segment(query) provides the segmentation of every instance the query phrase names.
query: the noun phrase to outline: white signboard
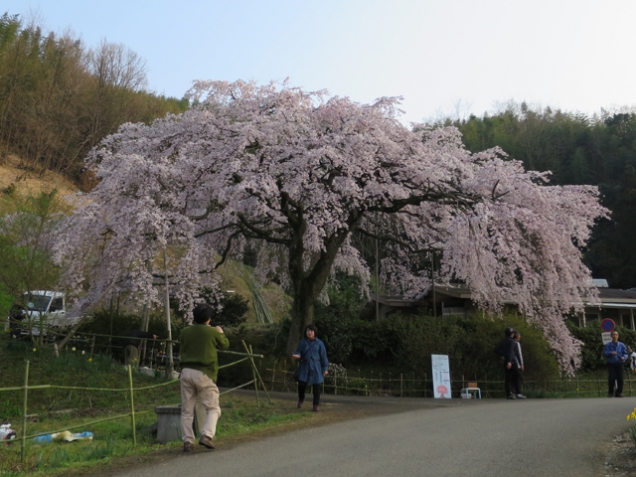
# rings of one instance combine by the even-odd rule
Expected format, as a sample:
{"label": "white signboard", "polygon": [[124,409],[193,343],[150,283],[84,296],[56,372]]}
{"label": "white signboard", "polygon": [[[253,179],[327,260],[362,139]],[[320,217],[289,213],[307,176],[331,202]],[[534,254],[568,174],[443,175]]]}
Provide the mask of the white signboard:
{"label": "white signboard", "polygon": [[432,361],[433,384],[434,394],[434,398],[442,398],[451,399],[451,383],[449,367],[449,359],[447,355],[431,355]]}
{"label": "white signboard", "polygon": [[611,332],[602,332],[601,335],[602,335],[602,339],[603,345],[605,345],[610,342],[612,341],[611,334]]}

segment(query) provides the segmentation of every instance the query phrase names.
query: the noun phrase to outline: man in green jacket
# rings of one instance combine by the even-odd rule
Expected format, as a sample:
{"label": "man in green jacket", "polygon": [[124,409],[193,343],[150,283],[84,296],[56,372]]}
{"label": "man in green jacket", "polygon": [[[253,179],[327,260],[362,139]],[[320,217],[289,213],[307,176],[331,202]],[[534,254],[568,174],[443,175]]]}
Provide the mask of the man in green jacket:
{"label": "man in green jacket", "polygon": [[219,391],[216,384],[218,368],[217,348],[225,351],[229,346],[229,342],[220,326],[210,327],[212,311],[208,305],[200,304],[193,309],[194,324],[184,329],[180,334],[181,396],[181,429],[184,446],[184,452],[192,451],[195,437],[192,426],[196,401],[198,396],[206,410],[206,417],[200,437],[199,444],[211,449],[215,449],[212,441],[215,435],[218,420],[221,414],[219,403]]}

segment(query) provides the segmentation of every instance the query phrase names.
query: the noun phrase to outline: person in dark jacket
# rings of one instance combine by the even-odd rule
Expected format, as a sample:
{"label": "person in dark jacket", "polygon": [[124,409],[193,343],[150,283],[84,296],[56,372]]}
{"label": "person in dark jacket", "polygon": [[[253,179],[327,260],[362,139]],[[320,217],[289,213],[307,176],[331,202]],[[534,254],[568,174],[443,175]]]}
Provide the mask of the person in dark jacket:
{"label": "person in dark jacket", "polygon": [[141,345],[141,339],[157,339],[158,336],[149,332],[138,330],[132,330],[126,334],[122,344],[124,348],[124,359],[125,365],[130,365],[136,367],[139,365],[139,349]]}
{"label": "person in dark jacket", "polygon": [[515,330],[513,333],[513,338],[515,341],[513,356],[513,364],[512,369],[514,374],[514,378],[513,382],[515,391],[514,391],[516,399],[526,399],[522,392],[524,364],[522,350],[520,343],[521,336],[519,331]]}
{"label": "person in dark jacket", "polygon": [[305,393],[307,385],[312,385],[313,399],[313,412],[319,411],[321,385],[324,381],[324,376],[328,375],[328,368],[329,364],[325,347],[323,342],[317,338],[317,330],[315,325],[311,324],[306,326],[304,334],[305,338],[300,341],[296,353],[291,356],[296,359],[300,359],[300,371],[298,381],[298,391],[299,399],[297,405],[298,408],[302,407],[305,397]]}
{"label": "person in dark jacket", "polygon": [[504,331],[505,337],[494,351],[502,357],[504,367],[505,379],[505,392],[508,400],[517,398],[513,392],[513,384],[515,377],[515,371],[513,367],[514,354],[516,342],[513,338],[515,330],[512,328],[506,328]]}
{"label": "person in dark jacket", "polygon": [[622,397],[624,369],[624,365],[629,355],[626,347],[623,343],[618,341],[619,335],[617,331],[613,331],[611,334],[612,341],[606,344],[604,348],[604,353],[608,367],[608,397]]}

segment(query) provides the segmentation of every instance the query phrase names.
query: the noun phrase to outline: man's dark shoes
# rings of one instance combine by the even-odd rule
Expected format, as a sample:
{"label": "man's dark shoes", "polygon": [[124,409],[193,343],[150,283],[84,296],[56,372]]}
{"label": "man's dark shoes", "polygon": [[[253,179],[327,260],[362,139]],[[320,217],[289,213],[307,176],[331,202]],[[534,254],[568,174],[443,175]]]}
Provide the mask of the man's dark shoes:
{"label": "man's dark shoes", "polygon": [[319,412],[319,407],[318,405],[314,405],[312,411],[313,412]]}
{"label": "man's dark shoes", "polygon": [[618,398],[622,398],[622,395],[620,394],[616,394],[615,397]]}
{"label": "man's dark shoes", "polygon": [[213,444],[212,440],[213,439],[208,436],[203,435],[200,437],[199,444],[203,446],[204,446],[209,449],[215,449],[215,447]]}
{"label": "man's dark shoes", "polygon": [[304,401],[303,400],[299,400],[297,403],[297,408],[301,408],[302,406]]}
{"label": "man's dark shoes", "polygon": [[183,451],[184,452],[191,452],[193,449],[193,444],[189,442],[184,442]]}

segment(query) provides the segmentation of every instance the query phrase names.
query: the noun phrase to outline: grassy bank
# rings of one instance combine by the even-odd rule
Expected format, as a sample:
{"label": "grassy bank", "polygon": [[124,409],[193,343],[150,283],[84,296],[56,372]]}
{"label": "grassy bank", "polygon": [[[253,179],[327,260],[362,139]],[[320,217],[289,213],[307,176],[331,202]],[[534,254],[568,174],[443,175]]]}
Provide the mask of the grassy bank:
{"label": "grassy bank", "polygon": [[[20,443],[16,441],[8,445],[0,445],[0,475],[22,475],[34,473],[41,475],[61,475],[84,474],[111,466],[129,465],[158,454],[181,452],[181,443],[175,441],[165,445],[156,443],[154,425],[157,421],[154,406],[179,403],[179,384],[175,383],[162,387],[135,392],[136,428],[137,445],[133,446],[131,419],[127,417],[80,427],[71,432],[91,431],[94,435],[93,441],[38,444],[31,440],[27,443],[25,464],[21,463]],[[38,349],[27,343],[16,343],[7,349],[5,341],[0,352],[0,387],[22,386],[24,382],[25,360],[30,361],[29,386],[47,384],[107,388],[125,388],[128,384],[128,375],[123,367],[100,355],[91,356],[70,352],[55,359],[49,349]],[[63,430],[107,417],[128,413],[131,409],[127,392],[113,392],[53,389],[33,389],[28,392],[27,435]],[[230,442],[266,433],[298,428],[320,421],[310,413],[298,411],[290,401],[274,401],[270,404],[262,398],[258,404],[255,399],[228,394],[221,397],[222,414],[216,440],[220,446]],[[10,422],[21,438],[23,391],[0,391],[0,422]],[[134,373],[134,388],[162,383],[162,378]]]}

